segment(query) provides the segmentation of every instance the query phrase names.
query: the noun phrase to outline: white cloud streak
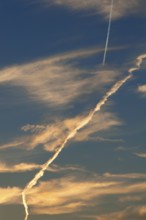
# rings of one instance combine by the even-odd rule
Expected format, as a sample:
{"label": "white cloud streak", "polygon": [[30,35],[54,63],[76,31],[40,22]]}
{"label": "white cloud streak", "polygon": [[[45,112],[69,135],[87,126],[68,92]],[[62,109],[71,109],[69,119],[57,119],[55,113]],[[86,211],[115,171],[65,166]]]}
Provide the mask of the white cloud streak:
{"label": "white cloud streak", "polygon": [[21,163],[12,165],[8,165],[8,164],[0,162],[0,173],[15,173],[22,172],[31,171],[37,169],[41,169],[42,166],[38,164],[34,164],[30,163],[31,164],[27,163]]}
{"label": "white cloud streak", "polygon": [[[42,165],[41,164],[29,163],[23,163],[13,164],[9,164],[2,162],[0,162],[0,173],[20,173],[30,171],[37,170],[42,168]],[[47,171],[54,173],[70,171],[75,171],[82,172],[86,170],[82,167],[76,165],[76,166],[71,165],[65,166],[60,166],[56,164],[52,164],[51,166],[47,168]]]}
{"label": "white cloud streak", "polygon": [[10,148],[16,148],[23,144],[25,142],[23,141],[12,141],[12,142],[5,144],[0,145],[0,150],[4,150]]}

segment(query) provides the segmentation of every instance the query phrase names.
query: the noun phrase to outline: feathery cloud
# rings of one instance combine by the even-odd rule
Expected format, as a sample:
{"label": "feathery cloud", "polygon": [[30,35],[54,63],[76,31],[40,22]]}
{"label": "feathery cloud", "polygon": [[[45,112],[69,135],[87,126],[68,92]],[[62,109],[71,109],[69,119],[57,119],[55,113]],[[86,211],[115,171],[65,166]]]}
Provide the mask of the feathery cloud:
{"label": "feathery cloud", "polygon": [[109,213],[105,215],[94,218],[97,220],[144,220],[146,216],[146,206],[136,206],[138,207],[132,206],[130,206],[125,209],[121,211],[113,213]]}
{"label": "feathery cloud", "polygon": [[98,135],[98,132],[102,131],[106,131],[111,129],[117,126],[118,126],[122,125],[122,121],[116,117],[116,115],[112,113],[108,112],[100,112],[94,116],[92,121],[85,127],[79,132],[75,138],[76,141],[96,140],[109,140],[107,139],[103,137],[103,138]]}
{"label": "feathery cloud", "polygon": [[[41,164],[29,163],[23,163],[13,164],[9,164],[2,162],[0,162],[0,173],[19,173],[26,172],[34,170],[41,169],[42,167],[42,165]],[[47,171],[54,173],[65,172],[69,171],[73,171],[84,172],[85,170],[84,168],[76,165],[60,166],[56,164],[53,164],[49,167],[48,167]]]}
{"label": "feathery cloud", "polygon": [[133,154],[135,154],[135,155],[141,158],[146,158],[146,153],[142,152],[137,153],[139,152]]}
{"label": "feathery cloud", "polygon": [[74,176],[68,176],[70,177],[65,177],[58,179],[54,179],[48,182],[41,182],[40,185],[32,189],[28,192],[27,199],[28,204],[32,207],[31,213],[36,214],[57,214],[70,213],[80,211],[85,209],[90,206],[96,206],[97,202],[99,203],[104,197],[106,200],[106,196],[112,195],[116,195],[116,197],[120,197],[122,195],[134,195],[137,193],[143,193],[146,189],[146,182],[135,179],[139,182],[131,182],[126,179],[125,180],[116,178],[109,179],[104,177],[98,176],[90,177],[90,179],[79,179]]}
{"label": "feathery cloud", "polygon": [[145,97],[146,95],[146,85],[145,84],[143,85],[138,86],[138,87],[137,91],[144,95]]}
{"label": "feathery cloud", "polygon": [[[28,134],[23,137],[21,137],[21,141],[13,141],[9,143],[0,146],[0,150],[4,150],[10,148],[24,148],[28,150],[31,150],[35,148],[40,145],[42,145],[46,151],[55,151],[61,144],[64,140],[68,134],[70,132],[76,127],[77,127],[80,122],[80,121],[84,119],[84,116],[77,116],[75,117],[62,120],[46,125],[40,124],[42,125],[33,125],[28,124],[21,127],[21,130],[25,132],[29,132],[32,134]],[[109,132],[108,131],[122,125],[122,121],[113,113],[109,112],[98,112],[98,113],[94,115],[93,120],[86,126],[78,132],[74,140],[75,141],[79,142],[84,141],[121,141],[121,140],[106,138],[106,134],[104,135],[99,135],[100,132],[105,131]]]}
{"label": "feathery cloud", "polygon": [[20,146],[24,143],[24,139],[23,141],[21,140],[22,141],[18,140],[20,141],[17,140],[16,141],[12,141],[12,142],[0,145],[0,150],[4,150],[10,148],[16,148]]}
{"label": "feathery cloud", "polygon": [[[30,212],[35,215],[44,214],[52,215],[69,213],[73,213],[85,210],[90,206],[94,207],[101,202],[107,201],[107,196],[114,195],[115,200],[119,199],[124,196],[132,196],[143,195],[146,189],[146,176],[145,174],[134,174],[130,173],[124,174],[115,174],[105,175],[107,174],[99,175],[94,173],[92,174],[86,173],[85,170],[80,170],[78,169],[76,173],[53,179],[49,181],[42,182],[34,188],[29,190],[27,194],[27,204],[30,205]],[[1,194],[0,200],[0,204],[21,204],[20,195],[21,189],[16,187],[10,188],[0,188]],[[141,214],[144,213],[144,206],[140,212]],[[107,218],[104,214],[101,219]],[[145,177],[143,180],[142,175]],[[133,174],[135,178],[133,180]],[[113,213],[110,215],[113,216]]]}
{"label": "feathery cloud", "polygon": [[62,54],[51,57],[33,62],[28,64],[11,66],[0,70],[0,84],[8,84],[15,87],[15,88],[20,87],[24,88],[28,95],[28,98],[47,105],[50,107],[62,107],[66,108],[73,104],[74,101],[82,97],[95,91],[101,91],[105,86],[109,85],[117,79],[119,75],[119,71],[115,70],[101,70],[89,69],[81,67],[80,62],[83,59],[94,55],[103,51],[103,49],[89,49],[87,50],[81,50]]}
{"label": "feathery cloud", "polygon": [[32,171],[30,170],[40,169],[41,167],[42,166],[38,164],[26,163],[21,163],[13,165],[9,165],[5,163],[0,162],[0,173],[10,173],[21,172]]}
{"label": "feathery cloud", "polygon": [[35,133],[40,132],[40,131],[45,129],[47,127],[44,125],[38,125],[28,124],[21,127],[22,132],[23,131],[26,132],[30,131],[31,133]]}
{"label": "feathery cloud", "polygon": [[[79,0],[81,1],[75,0],[44,0],[40,2],[42,2],[47,6],[49,6],[53,4],[60,6],[66,6],[71,9],[76,10],[89,10],[94,12],[95,13],[99,13],[105,17],[106,18],[110,17],[109,16],[110,7],[111,3],[111,0]],[[126,16],[130,14],[137,13],[142,10],[142,5],[144,4],[143,0],[132,0],[128,2],[127,1],[127,0],[120,1],[116,0],[114,2],[113,19],[117,19],[121,17]]]}
{"label": "feathery cloud", "polygon": [[21,202],[21,196],[20,198],[21,193],[21,189],[20,189],[17,187],[11,187],[13,188],[7,187],[9,188],[0,188],[0,204],[13,204],[11,203],[17,204]]}
{"label": "feathery cloud", "polygon": [[[44,130],[44,128],[38,132],[27,138],[27,144],[28,149],[32,149],[39,145],[40,144],[44,145],[45,150],[50,151],[55,151],[61,144],[64,140],[68,133],[76,127],[77,127],[80,122],[84,117],[82,116],[76,116],[78,117],[65,119],[63,121],[59,121],[55,123],[49,125],[48,124]],[[81,141],[92,140],[107,141],[110,140],[105,138],[98,135],[97,136],[97,132],[104,131],[108,130],[116,126],[120,126],[122,123],[115,114],[108,112],[100,112],[102,113],[95,114],[92,121],[84,128],[78,133],[74,139],[74,141]],[[39,126],[37,125],[30,125],[32,126],[25,125],[27,126],[23,126],[23,130],[28,130],[28,127],[34,130]]]}

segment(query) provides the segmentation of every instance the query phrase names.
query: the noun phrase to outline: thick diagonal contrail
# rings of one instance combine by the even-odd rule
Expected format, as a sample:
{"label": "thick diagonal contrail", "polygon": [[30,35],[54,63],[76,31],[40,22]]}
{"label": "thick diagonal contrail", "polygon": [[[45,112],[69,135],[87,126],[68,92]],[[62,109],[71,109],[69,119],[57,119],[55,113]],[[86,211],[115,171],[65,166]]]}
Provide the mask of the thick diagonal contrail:
{"label": "thick diagonal contrail", "polygon": [[111,0],[111,7],[110,11],[109,22],[108,27],[106,40],[104,53],[103,60],[102,64],[105,65],[106,58],[108,46],[110,33],[111,28],[112,18],[113,10],[114,0]]}
{"label": "thick diagonal contrail", "polygon": [[29,190],[30,189],[37,184],[38,180],[43,176],[45,171],[47,170],[48,166],[52,164],[52,163],[58,156],[62,150],[71,138],[72,139],[76,135],[78,131],[89,123],[92,119],[96,112],[100,111],[101,107],[104,106],[110,97],[111,96],[119,90],[121,86],[125,83],[131,78],[132,78],[132,72],[133,72],[139,69],[141,64],[142,64],[144,58],[146,58],[146,54],[142,55],[140,55],[137,59],[136,66],[128,70],[129,74],[128,76],[127,76],[115,83],[97,104],[93,110],[84,118],[80,121],[78,126],[71,131],[70,132],[62,144],[56,151],[52,157],[42,166],[42,168],[34,177],[26,186],[22,192],[22,200],[25,211],[25,220],[27,220],[29,215],[28,207],[26,199],[26,195]]}

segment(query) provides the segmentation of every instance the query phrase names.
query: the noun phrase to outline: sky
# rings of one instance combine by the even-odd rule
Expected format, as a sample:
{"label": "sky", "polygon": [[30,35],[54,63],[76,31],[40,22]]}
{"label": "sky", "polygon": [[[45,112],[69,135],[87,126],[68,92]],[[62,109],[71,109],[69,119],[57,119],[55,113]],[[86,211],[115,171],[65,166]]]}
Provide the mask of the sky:
{"label": "sky", "polygon": [[[145,14],[146,4],[145,0],[113,0],[113,8],[110,0],[1,0],[0,6],[0,99],[0,220],[89,220],[146,220],[146,151],[145,147],[146,119],[145,115],[146,103],[146,39]],[[111,14],[111,22],[109,27],[109,18]],[[104,48],[107,42],[107,50]],[[108,26],[110,32],[108,37]]]}

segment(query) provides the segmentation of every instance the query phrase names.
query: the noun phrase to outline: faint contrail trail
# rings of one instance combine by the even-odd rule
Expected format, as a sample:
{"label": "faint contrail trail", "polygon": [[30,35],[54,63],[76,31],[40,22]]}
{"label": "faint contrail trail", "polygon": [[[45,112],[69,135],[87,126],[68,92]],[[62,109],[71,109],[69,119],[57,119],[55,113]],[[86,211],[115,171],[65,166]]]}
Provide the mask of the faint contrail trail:
{"label": "faint contrail trail", "polygon": [[115,83],[97,104],[93,110],[83,119],[81,121],[78,126],[71,131],[70,132],[62,144],[56,151],[52,157],[43,165],[42,164],[42,168],[34,177],[26,186],[22,192],[22,200],[25,211],[25,220],[27,220],[29,214],[28,207],[26,199],[26,195],[27,191],[37,184],[38,180],[43,176],[48,167],[58,156],[62,150],[71,138],[72,139],[76,135],[79,130],[85,126],[91,121],[93,117],[96,112],[100,111],[101,107],[107,102],[110,96],[111,96],[119,90],[121,86],[129,80],[132,76],[132,72],[133,72],[139,69],[141,64],[142,64],[144,58],[146,58],[146,54],[142,55],[140,55],[137,59],[136,66],[132,68],[131,67],[128,71],[130,74],[122,79]]}
{"label": "faint contrail trail", "polygon": [[111,0],[111,6],[109,20],[108,28],[106,41],[105,45],[105,49],[103,59],[103,63],[101,64],[105,65],[106,57],[108,47],[110,32],[112,19],[113,9],[114,0]]}

